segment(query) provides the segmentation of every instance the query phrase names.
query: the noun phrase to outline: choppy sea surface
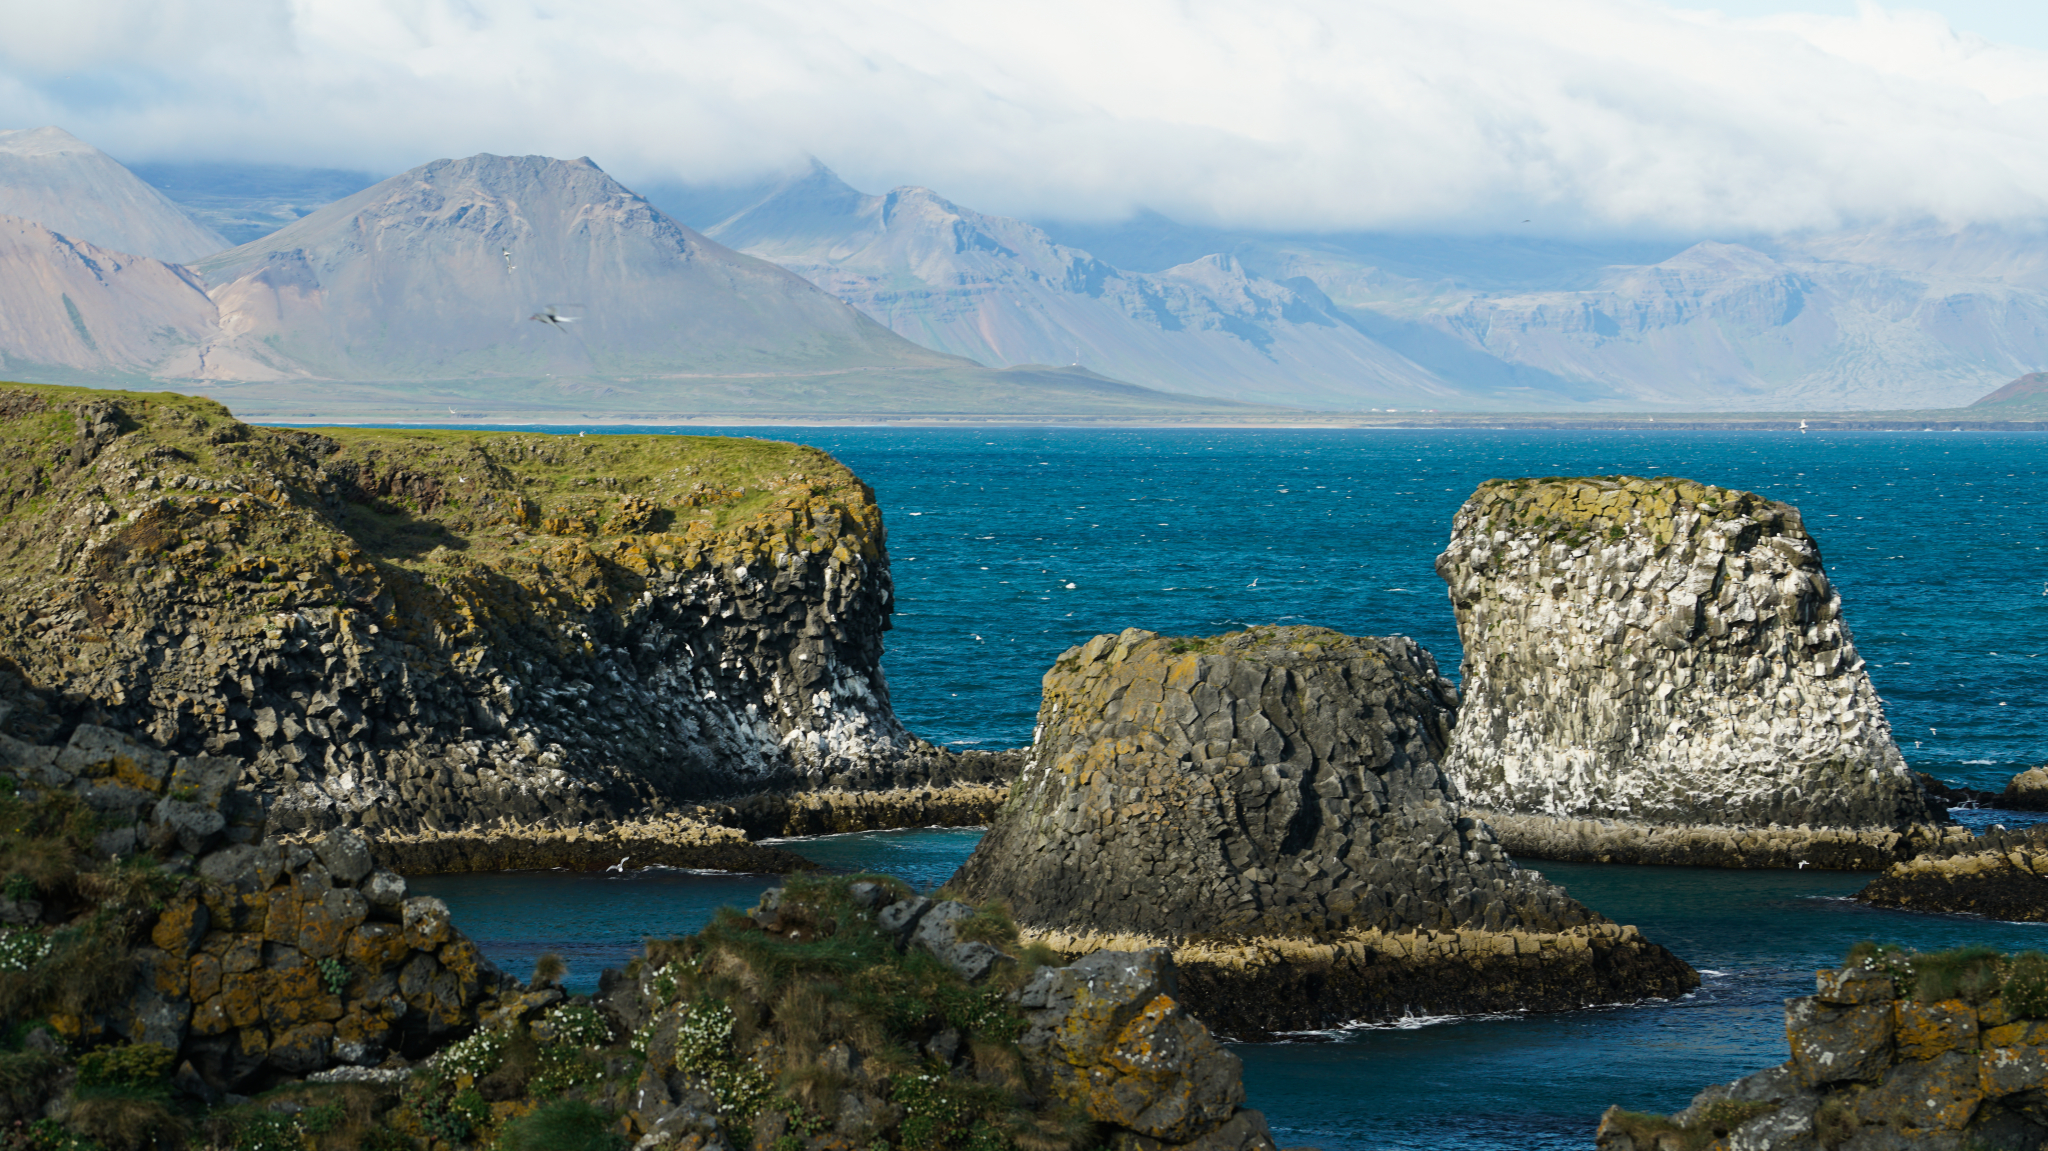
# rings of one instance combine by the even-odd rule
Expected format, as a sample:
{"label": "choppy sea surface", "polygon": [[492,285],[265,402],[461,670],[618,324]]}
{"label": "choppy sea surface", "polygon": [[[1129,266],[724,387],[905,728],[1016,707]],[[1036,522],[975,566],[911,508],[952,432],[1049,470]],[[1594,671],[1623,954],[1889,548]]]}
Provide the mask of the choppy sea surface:
{"label": "choppy sea surface", "polygon": [[[1800,506],[1909,763],[1951,782],[1996,790],[2013,773],[2048,759],[2048,511],[2043,501],[2048,439],[2030,434],[1319,430],[747,429],[722,431],[810,443],[833,453],[874,486],[886,516],[898,601],[884,665],[897,712],[918,735],[955,746],[1010,747],[1029,741],[1042,672],[1065,647],[1125,626],[1200,635],[1256,623],[1313,623],[1356,634],[1411,634],[1456,678],[1459,650],[1444,587],[1431,568],[1458,505],[1489,477],[1596,474],[1675,475],[1759,492]],[[1543,1016],[1421,1020],[1242,1047],[1251,1104],[1266,1111],[1281,1142],[1337,1149],[1587,1148],[1602,1109],[1674,1110],[1700,1088],[1785,1059],[1781,1000],[1810,991],[1813,971],[1865,937],[1931,948],[1976,941],[2006,948],[2048,946],[2048,927],[1875,910],[1846,899],[1869,875],[1535,864],[1590,905],[1675,950],[1704,973],[1705,987],[1680,1001]],[[415,889],[443,896],[485,951],[521,975],[542,950],[563,952],[577,986],[629,955],[642,937],[693,931],[722,903],[750,904],[769,878],[654,871],[619,876],[530,873],[419,878]],[[934,829],[784,841],[829,868],[890,870],[935,885],[971,852],[978,830]],[[1970,823],[2020,823],[2033,817],[1991,810],[1956,813]]]}

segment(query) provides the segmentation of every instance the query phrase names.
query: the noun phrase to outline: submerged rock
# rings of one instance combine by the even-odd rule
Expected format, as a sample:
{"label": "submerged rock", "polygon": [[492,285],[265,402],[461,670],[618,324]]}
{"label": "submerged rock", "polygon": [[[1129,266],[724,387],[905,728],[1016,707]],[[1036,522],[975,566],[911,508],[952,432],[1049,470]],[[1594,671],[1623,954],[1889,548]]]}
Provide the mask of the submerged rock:
{"label": "submerged rock", "polygon": [[1022,925],[1063,949],[1172,943],[1189,1001],[1212,1024],[1240,1037],[1403,1014],[1561,1008],[1682,992],[1698,983],[1689,967],[1629,928],[1612,925],[1536,874],[1516,869],[1486,826],[1459,810],[1437,765],[1455,717],[1456,696],[1427,653],[1406,638],[1357,638],[1318,628],[1260,628],[1209,639],[1169,638],[1134,629],[1067,651],[1047,674],[1036,740],[1007,806],[948,888],[971,900],[1003,899]]}
{"label": "submerged rock", "polygon": [[1520,857],[1750,867],[1874,868],[1909,855],[1939,836],[1946,810],[1908,772],[1798,509],[1753,494],[1680,480],[1624,477],[1489,481],[1464,503],[1436,569],[1449,586],[1464,651],[1464,705],[1444,765],[1463,797]]}
{"label": "submerged rock", "polygon": [[1861,945],[1842,969],[1818,971],[1816,995],[1786,1001],[1785,1020],[1792,1058],[1784,1064],[1702,1091],[1687,1108],[1667,1117],[1609,1108],[1595,1137],[1599,1151],[1646,1151],[1711,1146],[1743,1151],[1817,1151],[1835,1148],[2038,1151],[2048,1144],[2048,1014],[2048,961],[2036,954],[2006,958],[1979,949],[1924,955]]}

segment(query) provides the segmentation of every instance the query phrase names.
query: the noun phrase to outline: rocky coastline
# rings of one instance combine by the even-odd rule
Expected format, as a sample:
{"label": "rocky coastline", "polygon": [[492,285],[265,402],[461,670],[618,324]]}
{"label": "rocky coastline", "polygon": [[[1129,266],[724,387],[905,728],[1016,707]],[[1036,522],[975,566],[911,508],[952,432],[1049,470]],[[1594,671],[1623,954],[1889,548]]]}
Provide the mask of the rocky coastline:
{"label": "rocky coastline", "polygon": [[[827,455],[794,445],[711,437],[596,436],[252,428],[198,397],[6,384],[0,403],[0,657],[47,702],[38,735],[60,740],[81,722],[135,733],[178,754],[241,757],[274,833],[310,838],[338,826],[409,844],[414,859],[486,859],[493,827],[577,829],[653,820],[619,834],[620,849],[725,850],[661,831],[678,820],[741,828],[754,837],[986,819],[1015,768],[1015,756],[942,750],[907,734],[893,714],[878,661],[893,599],[882,517],[868,488]],[[538,861],[533,844],[505,843],[498,857]],[[560,863],[579,866],[584,849],[565,847]]]}
{"label": "rocky coastline", "polygon": [[1597,915],[1533,872],[1517,870],[1484,824],[1460,811],[1437,765],[1455,720],[1456,695],[1426,652],[1406,638],[1357,638],[1318,628],[1256,628],[1219,637],[1164,637],[1135,628],[1068,650],[1047,674],[1036,740],[1004,811],[947,888],[970,900],[1003,900],[1029,935],[1075,949],[1123,939],[1173,947],[1192,1007],[1221,1031],[1243,1039],[1419,1013],[1572,1007],[1683,994],[1699,977],[1668,951]]}
{"label": "rocky coastline", "polygon": [[2048,958],[2036,952],[2007,957],[1979,947],[1925,955],[1865,943],[1852,952],[1842,968],[1817,971],[1815,996],[1787,1000],[1784,1013],[1791,1060],[1727,1084],[1705,1088],[1687,1108],[1666,1117],[1609,1108],[1595,1138],[1599,1151],[1647,1151],[1708,1146],[1746,1151],[1822,1151],[1891,1148],[1961,1151],[1977,1148],[2032,1151],[2048,1145],[2048,1116],[2040,1107],[2048,1092]]}
{"label": "rocky coastline", "polygon": [[1275,1151],[1262,1115],[1245,1108],[1240,1064],[1180,1002],[1172,957],[1162,950],[1088,953],[1071,963],[1025,942],[997,911],[924,898],[888,877],[797,879],[768,892],[750,915],[727,911],[697,936],[652,942],[626,969],[605,971],[597,996],[565,994],[544,960],[527,985],[496,969],[456,927],[441,900],[413,895],[357,832],[336,828],[296,845],[266,841],[262,803],[233,786],[246,765],[231,758],[180,756],[103,727],[79,725],[60,746],[0,736],[0,866],[10,868],[0,918],[0,1125],[32,1146],[138,1151],[188,1146],[529,1151],[592,1148],[686,1151],[890,1145]]}
{"label": "rocky coastline", "polygon": [[1461,796],[1517,856],[1637,863],[1755,867],[1869,868],[1905,858],[1942,839],[1946,808],[1908,772],[1842,614],[1841,601],[1796,508],[1751,494],[1678,479],[1618,476],[1488,481],[1462,505],[1436,569],[1448,585],[1464,651],[1461,714],[1444,763]]}

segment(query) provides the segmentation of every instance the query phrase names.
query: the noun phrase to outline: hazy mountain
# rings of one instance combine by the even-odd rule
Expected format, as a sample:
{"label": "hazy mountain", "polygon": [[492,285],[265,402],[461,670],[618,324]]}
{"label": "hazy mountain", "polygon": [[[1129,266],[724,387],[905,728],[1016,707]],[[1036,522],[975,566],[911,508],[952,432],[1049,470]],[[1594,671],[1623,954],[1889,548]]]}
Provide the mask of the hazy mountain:
{"label": "hazy mountain", "polygon": [[1506,398],[1523,385],[1533,405],[1560,394],[1604,405],[1784,409],[1923,408],[1966,404],[1995,384],[2048,364],[2048,241],[2038,232],[1992,228],[1886,227],[1816,236],[1744,238],[1739,242],[1624,241],[1582,244],[1517,237],[1283,236],[1186,227],[1143,213],[1122,225],[1048,225],[1061,239],[1083,239],[1132,259],[1170,259],[1204,246],[1229,253],[1254,275],[1313,281],[1359,328],[1444,379]]}
{"label": "hazy mountain", "polygon": [[1281,283],[1249,274],[1229,255],[1209,255],[1147,275],[1120,270],[1083,251],[1055,243],[1035,225],[964,209],[923,188],[902,187],[883,195],[866,195],[848,186],[820,164],[705,232],[722,243],[788,268],[921,345],[991,364],[1072,363],[1124,380],[1186,394],[1326,408],[1473,402],[1473,392],[1447,384],[1358,330],[1313,285]]}
{"label": "hazy mountain", "polygon": [[186,353],[212,336],[216,310],[195,278],[186,269],[157,260],[120,253],[60,234],[34,221],[0,215],[0,360],[10,375],[48,375],[53,369],[66,379],[94,375],[146,376],[170,358]]}
{"label": "hazy mountain", "polygon": [[[259,240],[197,262],[220,310],[223,341],[255,359],[333,379],[453,379],[469,377],[666,377],[678,375],[839,371],[902,367],[969,366],[901,339],[788,271],[731,251],[674,222],[586,160],[483,156],[429,163],[337,202]],[[553,307],[574,321],[560,325],[530,320]]]}
{"label": "hazy mountain", "polygon": [[164,195],[141,180],[104,153],[53,126],[27,130],[0,131],[0,214],[35,221],[55,232],[105,248],[183,263],[227,247],[225,238],[197,222]]}
{"label": "hazy mountain", "polygon": [[227,239],[220,247],[251,242],[278,230],[324,206],[377,183],[380,177],[367,172],[279,165],[202,162],[177,163],[153,162],[128,164],[129,170],[179,204],[186,212]]}

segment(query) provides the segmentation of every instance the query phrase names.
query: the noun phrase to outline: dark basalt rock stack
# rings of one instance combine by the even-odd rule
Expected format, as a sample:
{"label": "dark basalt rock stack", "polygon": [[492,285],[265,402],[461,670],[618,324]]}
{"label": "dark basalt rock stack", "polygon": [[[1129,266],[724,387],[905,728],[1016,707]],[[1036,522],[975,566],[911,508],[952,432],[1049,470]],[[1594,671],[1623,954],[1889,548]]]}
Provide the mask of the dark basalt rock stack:
{"label": "dark basalt rock stack", "polygon": [[1449,586],[1464,650],[1462,715],[1444,764],[1461,795],[1519,857],[1743,867],[1875,868],[1908,856],[1944,835],[1945,810],[1908,772],[1844,620],[1840,601],[1796,508],[1751,494],[1679,480],[1621,477],[1488,481],[1462,506],[1437,569]]}
{"label": "dark basalt rock stack", "polygon": [[1456,697],[1428,654],[1406,638],[1353,638],[1323,628],[1258,628],[1213,639],[1173,639],[1134,629],[1068,651],[1047,675],[1036,741],[1007,806],[950,886],[970,899],[1005,899],[1020,923],[1070,950],[1134,939],[1174,944],[1187,1000],[1211,1024],[1240,1036],[1402,1014],[1562,1008],[1680,992],[1698,984],[1690,967],[1629,929],[1612,925],[1533,873],[1516,870],[1485,825],[1459,811],[1437,766],[1455,717]]}

